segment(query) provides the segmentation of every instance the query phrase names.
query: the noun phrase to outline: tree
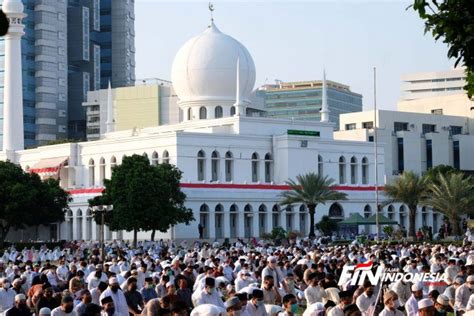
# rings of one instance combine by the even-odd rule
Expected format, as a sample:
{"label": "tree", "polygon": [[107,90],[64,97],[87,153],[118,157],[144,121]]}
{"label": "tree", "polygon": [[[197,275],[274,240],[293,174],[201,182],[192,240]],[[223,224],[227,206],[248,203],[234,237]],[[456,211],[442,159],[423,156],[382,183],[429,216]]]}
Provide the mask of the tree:
{"label": "tree", "polygon": [[37,174],[24,172],[21,167],[8,161],[0,161],[0,247],[3,247],[3,243],[10,229],[23,229],[29,226],[45,225],[54,222],[63,221],[65,212],[68,208],[68,204],[71,200],[69,193],[63,190],[59,185],[59,181],[51,179],[42,182]]}
{"label": "tree", "polygon": [[469,215],[473,214],[474,196],[474,184],[471,178],[465,178],[462,173],[448,173],[447,175],[439,174],[437,181],[430,183],[428,189],[424,203],[432,207],[446,216],[451,225],[453,235],[458,236],[460,235],[460,230],[459,225],[460,219],[460,215]]}
{"label": "tree", "polygon": [[442,38],[449,48],[447,56],[456,59],[455,66],[461,63],[466,67],[467,84],[464,88],[471,99],[474,94],[474,35],[474,6],[472,0],[414,0],[412,7],[425,22],[425,33],[431,32],[435,40]]}
{"label": "tree", "polygon": [[447,175],[451,173],[457,173],[461,172],[457,169],[451,166],[447,165],[439,165],[435,167],[430,169],[426,171],[425,178],[426,176],[428,182],[436,182],[438,179],[440,174]]}
{"label": "tree", "polygon": [[333,200],[345,200],[347,196],[345,193],[339,192],[332,189],[334,182],[335,181],[327,176],[323,176],[315,173],[310,173],[303,175],[299,175],[296,177],[296,181],[290,179],[287,183],[291,190],[283,192],[280,196],[283,198],[282,205],[290,205],[296,203],[302,203],[307,206],[310,217],[310,228],[309,237],[314,239],[315,235],[314,218],[316,208],[318,204],[324,204],[328,201]]}
{"label": "tree", "polygon": [[324,236],[328,236],[332,234],[332,232],[337,231],[338,227],[338,223],[330,218],[329,216],[325,215],[324,215],[320,221],[316,224],[316,228],[320,231],[321,231]]}
{"label": "tree", "polygon": [[162,164],[155,166],[150,165],[148,158],[140,155],[132,155],[124,158],[121,165],[114,167],[111,179],[103,181],[105,187],[101,198],[96,198],[88,201],[90,206],[103,205],[113,205],[113,210],[106,220],[112,230],[134,231],[134,245],[136,246],[138,231],[150,231],[157,230],[165,233],[171,226],[181,223],[188,223],[194,220],[192,211],[184,206],[186,195],[180,190],[181,171],[171,164]]}
{"label": "tree", "polygon": [[421,177],[411,171],[405,171],[391,183],[385,185],[384,189],[385,193],[390,200],[385,203],[386,204],[396,202],[400,202],[406,204],[409,210],[409,227],[408,231],[410,237],[415,237],[415,224],[417,208],[426,192],[427,186],[427,180],[425,177]]}

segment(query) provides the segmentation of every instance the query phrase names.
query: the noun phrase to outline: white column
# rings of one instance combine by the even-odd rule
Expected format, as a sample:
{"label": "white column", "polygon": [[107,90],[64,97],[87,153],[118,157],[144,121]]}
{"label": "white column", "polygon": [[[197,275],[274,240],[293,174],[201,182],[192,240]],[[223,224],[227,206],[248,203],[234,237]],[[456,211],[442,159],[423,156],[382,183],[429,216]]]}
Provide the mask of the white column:
{"label": "white column", "polygon": [[265,233],[270,233],[272,231],[273,227],[273,214],[272,210],[267,208],[266,217],[265,229]]}
{"label": "white column", "polygon": [[110,230],[109,226],[105,225],[104,226],[104,240],[109,240]]}
{"label": "white column", "polygon": [[225,209],[224,207],[223,220],[223,238],[230,238],[230,228],[231,230],[230,215],[229,209],[227,206]]}
{"label": "white column", "polygon": [[209,225],[208,230],[209,228],[209,239],[214,240],[216,236],[216,229],[215,216],[215,211],[210,209],[209,214]]}
{"label": "white column", "polygon": [[296,231],[300,231],[300,215],[299,208],[294,207],[293,218],[293,225],[292,230]]}
{"label": "white column", "polygon": [[206,106],[207,114],[207,119],[214,119],[215,117],[214,106]]}
{"label": "white column", "polygon": [[91,236],[92,240],[99,240],[98,226],[96,222],[94,220],[93,222]]}
{"label": "white column", "polygon": [[265,183],[265,162],[264,158],[265,154],[264,152],[261,157],[259,153],[259,168],[258,172],[259,180],[260,183]]}
{"label": "white column", "polygon": [[83,218],[81,227],[82,229],[82,239],[87,240],[86,238],[89,238],[89,236],[87,236],[87,227],[88,223],[87,216],[87,211],[86,209],[83,213]]}
{"label": "white column", "polygon": [[77,218],[76,213],[77,215],[77,209],[73,214],[72,223],[73,221],[72,228],[72,235],[74,240],[77,240],[78,236],[77,227]]}
{"label": "white column", "polygon": [[259,238],[261,234],[260,231],[258,207],[258,205],[252,205],[253,210],[252,215],[253,215],[252,220],[252,226],[251,237],[254,237]]}
{"label": "white column", "polygon": [[286,230],[287,226],[286,216],[287,212],[286,214],[286,209],[284,208],[282,208],[280,212],[280,227],[281,227]]}
{"label": "white column", "polygon": [[7,152],[24,149],[23,107],[22,63],[21,52],[21,38],[24,34],[22,20],[25,15],[23,12],[24,7],[21,0],[3,0],[2,9],[9,21],[10,26],[8,32],[4,37],[5,43],[4,99],[3,114],[3,151]]}
{"label": "white column", "polygon": [[239,211],[237,214],[237,219],[238,223],[237,228],[237,237],[241,238],[245,237],[245,222],[243,208],[241,209],[239,206]]}

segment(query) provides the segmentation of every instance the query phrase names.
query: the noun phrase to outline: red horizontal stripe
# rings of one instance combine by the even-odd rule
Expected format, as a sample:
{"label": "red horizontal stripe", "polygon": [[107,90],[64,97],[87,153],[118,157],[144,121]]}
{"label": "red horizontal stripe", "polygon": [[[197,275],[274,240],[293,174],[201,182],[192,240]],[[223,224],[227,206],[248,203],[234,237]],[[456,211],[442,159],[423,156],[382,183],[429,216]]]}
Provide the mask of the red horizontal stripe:
{"label": "red horizontal stripe", "polygon": [[[286,185],[258,184],[228,184],[206,183],[181,183],[181,188],[200,189],[241,189],[264,190],[290,190],[290,186]],[[333,186],[333,190],[344,191],[374,191],[376,187],[372,186]],[[87,188],[85,189],[75,189],[69,190],[69,194],[95,194],[103,192],[103,188]],[[383,190],[383,187],[379,187],[379,190]]]}
{"label": "red horizontal stripe", "polygon": [[33,173],[54,173],[59,171],[59,167],[50,167],[48,168],[30,169],[29,171]]}

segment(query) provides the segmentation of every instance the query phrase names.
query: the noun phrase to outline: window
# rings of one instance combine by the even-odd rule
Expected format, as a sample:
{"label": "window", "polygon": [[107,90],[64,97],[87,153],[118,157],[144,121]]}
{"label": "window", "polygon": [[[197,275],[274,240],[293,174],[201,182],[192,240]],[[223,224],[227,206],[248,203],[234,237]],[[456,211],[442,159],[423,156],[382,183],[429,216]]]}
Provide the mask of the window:
{"label": "window", "polygon": [[426,139],[426,157],[427,161],[426,164],[426,168],[427,170],[432,168],[433,164],[432,149],[432,140],[428,139],[427,141]]}
{"label": "window", "polygon": [[428,133],[432,133],[436,132],[436,125],[432,124],[422,124],[422,133],[424,134]]}
{"label": "window", "polygon": [[349,123],[351,124],[346,124],[345,126],[345,130],[355,130],[356,128],[356,123]]}
{"label": "window", "polygon": [[199,112],[199,119],[206,119],[207,117],[207,109],[204,107],[200,107]]}
{"label": "window", "polygon": [[187,110],[187,119],[190,120],[192,119],[192,110],[193,109],[189,108]]}
{"label": "window", "polygon": [[433,109],[432,108],[431,113],[437,115],[442,115],[443,113],[443,109]]}
{"label": "window", "polygon": [[258,182],[259,180],[259,158],[257,153],[253,153],[251,159],[251,166],[252,178],[252,182]]}
{"label": "window", "polygon": [[225,181],[230,182],[233,180],[233,156],[231,152],[229,150],[225,155]]}
{"label": "window", "polygon": [[339,183],[342,184],[346,183],[346,169],[345,171],[346,166],[346,162],[344,157],[342,155],[339,159]]}
{"label": "window", "polygon": [[267,153],[265,156],[265,182],[268,183],[272,182],[272,176],[273,162],[272,157],[270,153]]}
{"label": "window", "polygon": [[462,126],[451,126],[450,125],[449,130],[451,136],[454,135],[462,134]]}
{"label": "window", "polygon": [[165,164],[169,164],[170,160],[169,158],[169,154],[167,150],[166,149],[163,153],[162,158],[163,156],[162,161]]}
{"label": "window", "polygon": [[157,152],[155,150],[152,155],[151,164],[151,165],[155,166],[158,165],[159,161],[159,156]]}
{"label": "window", "polygon": [[230,109],[230,115],[233,116],[236,114],[236,110],[235,106],[232,106]]}
{"label": "window", "polygon": [[99,166],[99,184],[102,186],[105,178],[105,160],[103,157],[100,159]]}
{"label": "window", "polygon": [[323,159],[321,155],[318,155],[318,173],[319,175],[323,175]]}
{"label": "window", "polygon": [[453,141],[453,167],[457,169],[460,169],[460,146],[459,141]]}
{"label": "window", "polygon": [[388,218],[391,220],[395,219],[394,218],[395,209],[394,209],[393,205],[389,205],[387,212]]}
{"label": "window", "polygon": [[404,122],[394,122],[394,130],[395,132],[402,131],[408,131],[408,123]]}
{"label": "window", "polygon": [[371,121],[369,122],[364,122],[362,123],[362,127],[365,129],[373,129],[373,122]]}
{"label": "window", "polygon": [[404,145],[403,138],[397,138],[397,145],[398,163],[398,173],[402,173],[404,170]]}
{"label": "window", "polygon": [[110,160],[111,169],[117,165],[117,162],[115,156],[112,156]]}
{"label": "window", "polygon": [[357,159],[354,157],[352,157],[350,162],[351,178],[351,184],[356,184],[357,182]]}
{"label": "window", "polygon": [[95,160],[91,159],[89,161],[89,184],[90,186],[94,186],[95,184],[95,166],[94,161]]}
{"label": "window", "polygon": [[374,137],[375,136],[371,135],[368,137],[368,141],[370,142],[374,142]]}
{"label": "window", "polygon": [[213,181],[214,182],[219,180],[219,154],[217,151],[213,151],[211,155],[211,181]]}
{"label": "window", "polygon": [[197,159],[197,171],[198,175],[197,177],[198,181],[204,181],[205,179],[205,154],[202,150],[198,152]]}
{"label": "window", "polygon": [[217,106],[215,109],[215,118],[222,118],[223,116],[223,110],[221,106]]}
{"label": "window", "polygon": [[368,167],[369,167],[368,163],[368,159],[365,157],[363,157],[362,160],[362,184],[368,184],[368,179],[369,175],[368,174],[369,172]]}

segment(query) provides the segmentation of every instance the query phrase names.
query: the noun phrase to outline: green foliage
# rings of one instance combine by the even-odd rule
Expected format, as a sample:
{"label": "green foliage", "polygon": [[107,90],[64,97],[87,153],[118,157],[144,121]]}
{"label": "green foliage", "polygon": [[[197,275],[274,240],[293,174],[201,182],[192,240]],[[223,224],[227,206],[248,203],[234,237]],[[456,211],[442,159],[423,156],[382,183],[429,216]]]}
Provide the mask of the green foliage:
{"label": "green foliage", "polygon": [[[122,164],[114,168],[111,179],[103,181],[105,188],[102,197],[97,197],[89,201],[89,206],[104,205],[113,205],[113,210],[107,217],[106,221],[112,230],[141,231],[157,230],[165,233],[171,226],[181,223],[188,223],[194,220],[192,211],[184,206],[186,195],[180,190],[181,171],[171,164],[160,164],[156,166],[151,166],[148,158],[140,155],[124,157]],[[96,215],[96,221],[100,224],[100,220]]]}
{"label": "green foliage", "polygon": [[452,229],[452,233],[456,236],[460,236],[460,231],[459,224],[461,215],[473,215],[474,195],[474,184],[471,178],[467,178],[461,173],[449,173],[445,175],[441,174],[438,175],[437,179],[429,184],[428,191],[425,195],[424,203],[432,207],[443,214],[449,219]]}
{"label": "green foliage", "polygon": [[384,226],[382,230],[389,238],[392,238],[392,235],[394,231],[394,228],[392,226],[388,225],[386,226]]}
{"label": "green foliage", "polygon": [[25,173],[20,167],[8,161],[0,161],[0,243],[2,243],[11,228],[16,229],[23,229],[29,226],[33,226],[55,222],[64,220],[64,213],[68,208],[68,204],[71,200],[70,195],[59,186],[59,181],[53,179],[49,179],[43,182],[36,173]]}
{"label": "green foliage", "polygon": [[408,227],[409,236],[415,237],[415,222],[417,207],[427,191],[427,185],[428,181],[425,177],[421,177],[411,171],[406,171],[391,183],[385,185],[384,189],[385,193],[390,200],[384,204],[389,204],[395,202],[400,202],[407,205],[409,210],[409,229]]}
{"label": "green foliage", "polygon": [[286,230],[281,227],[276,227],[272,229],[271,234],[271,238],[274,240],[281,239],[279,240],[286,238],[287,234]]}
{"label": "green foliage", "polygon": [[315,173],[309,173],[304,175],[299,175],[296,177],[296,181],[290,179],[286,182],[291,190],[283,192],[281,195],[282,199],[281,205],[288,205],[301,203],[307,206],[310,217],[310,230],[309,237],[312,238],[315,236],[314,229],[314,217],[316,206],[319,204],[325,204],[327,201],[346,200],[347,194],[333,190],[334,180],[327,176],[323,176]]}
{"label": "green foliage", "polygon": [[451,173],[457,173],[461,172],[457,169],[451,166],[447,165],[439,165],[435,167],[430,169],[426,171],[425,178],[426,176],[428,182],[435,182],[439,176],[441,174],[446,176],[447,175]]}
{"label": "green foliage", "polygon": [[443,42],[449,46],[447,57],[456,59],[455,66],[462,64],[466,67],[467,84],[464,88],[471,99],[474,94],[474,5],[472,0],[414,0],[412,7],[425,22],[425,33],[431,32],[436,41],[441,38]]}
{"label": "green foliage", "polygon": [[338,226],[337,222],[329,218],[329,216],[325,215],[324,215],[320,221],[316,224],[316,228],[323,233],[324,236],[332,235],[332,233],[338,230]]}

